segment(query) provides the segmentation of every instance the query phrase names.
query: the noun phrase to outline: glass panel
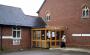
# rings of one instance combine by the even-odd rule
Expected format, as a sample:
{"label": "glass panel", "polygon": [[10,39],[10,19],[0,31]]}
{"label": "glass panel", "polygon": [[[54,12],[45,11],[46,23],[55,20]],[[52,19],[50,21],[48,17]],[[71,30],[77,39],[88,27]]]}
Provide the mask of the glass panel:
{"label": "glass panel", "polygon": [[50,20],[50,16],[48,16],[48,22]]}
{"label": "glass panel", "polygon": [[17,31],[17,36],[19,39],[20,35],[20,31]]}
{"label": "glass panel", "polygon": [[45,31],[43,29],[42,33],[41,38],[42,36],[42,40],[45,40]]}
{"label": "glass panel", "polygon": [[60,40],[60,32],[57,32],[56,35],[56,40]]}
{"label": "glass panel", "polygon": [[90,15],[88,14],[89,12],[87,9],[86,14],[86,16]]}
{"label": "glass panel", "polygon": [[52,40],[55,40],[55,32],[54,31],[50,34],[52,34]]}
{"label": "glass panel", "polygon": [[50,41],[48,41],[46,45],[47,48],[50,48]]}
{"label": "glass panel", "polygon": [[41,45],[39,40],[37,43],[37,47],[42,47],[39,45]]}
{"label": "glass panel", "polygon": [[36,31],[36,35],[38,40],[40,40],[41,31]]}
{"label": "glass panel", "polygon": [[60,47],[60,42],[56,42],[56,47]]}
{"label": "glass panel", "polygon": [[52,41],[52,48],[56,47],[55,46],[55,41]]}
{"label": "glass panel", "polygon": [[17,27],[17,30],[20,30],[20,27]]}
{"label": "glass panel", "polygon": [[13,37],[16,38],[16,31],[13,31]]}
{"label": "glass panel", "polygon": [[16,27],[13,27],[13,30],[16,30]]}
{"label": "glass panel", "polygon": [[85,16],[85,11],[83,11],[83,16]]}
{"label": "glass panel", "polygon": [[51,37],[51,31],[47,31],[47,38],[50,39]]}
{"label": "glass panel", "polygon": [[36,33],[37,32],[33,31],[33,40],[36,40]]}
{"label": "glass panel", "polygon": [[36,41],[33,41],[33,46],[31,47],[36,47]]}
{"label": "glass panel", "polygon": [[45,46],[45,41],[43,39],[42,44],[42,48],[45,48],[46,44]]}

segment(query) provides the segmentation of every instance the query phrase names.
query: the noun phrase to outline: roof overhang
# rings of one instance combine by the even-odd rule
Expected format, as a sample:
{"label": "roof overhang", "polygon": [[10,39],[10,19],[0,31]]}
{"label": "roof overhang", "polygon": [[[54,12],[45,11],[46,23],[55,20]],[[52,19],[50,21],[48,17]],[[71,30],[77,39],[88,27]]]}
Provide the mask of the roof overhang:
{"label": "roof overhang", "polygon": [[54,26],[49,26],[45,28],[34,28],[31,30],[47,30],[58,31],[63,31],[67,28],[66,27],[62,26],[56,26],[58,27]]}

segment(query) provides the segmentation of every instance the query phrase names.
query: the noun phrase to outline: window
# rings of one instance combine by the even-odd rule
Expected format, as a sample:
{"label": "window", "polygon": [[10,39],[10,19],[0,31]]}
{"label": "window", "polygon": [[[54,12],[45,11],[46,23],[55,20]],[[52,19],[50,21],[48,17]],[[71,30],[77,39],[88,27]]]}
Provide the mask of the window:
{"label": "window", "polygon": [[50,21],[50,13],[46,13],[46,22]]}
{"label": "window", "polygon": [[45,17],[42,19],[46,22],[50,21],[50,17],[51,19],[50,14],[51,13],[47,12],[45,13]]}
{"label": "window", "polygon": [[20,45],[21,33],[21,29],[18,27],[13,27],[12,30],[13,41],[13,45]]}
{"label": "window", "polygon": [[82,10],[82,16],[84,17],[88,17],[89,15],[89,8],[86,6],[84,6]]}
{"label": "window", "polygon": [[17,27],[14,27],[13,30],[13,34],[12,34],[14,39],[20,39],[21,37],[21,29]]}

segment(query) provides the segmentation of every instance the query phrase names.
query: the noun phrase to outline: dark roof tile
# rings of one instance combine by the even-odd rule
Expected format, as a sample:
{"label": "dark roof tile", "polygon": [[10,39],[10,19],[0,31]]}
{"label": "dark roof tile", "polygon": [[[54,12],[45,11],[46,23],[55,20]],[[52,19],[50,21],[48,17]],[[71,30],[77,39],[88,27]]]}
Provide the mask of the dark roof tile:
{"label": "dark roof tile", "polygon": [[0,5],[0,24],[9,25],[23,26],[34,27],[44,27],[45,25],[44,21],[39,17],[28,16],[24,14],[22,10],[20,9],[22,8],[13,7],[4,5]]}

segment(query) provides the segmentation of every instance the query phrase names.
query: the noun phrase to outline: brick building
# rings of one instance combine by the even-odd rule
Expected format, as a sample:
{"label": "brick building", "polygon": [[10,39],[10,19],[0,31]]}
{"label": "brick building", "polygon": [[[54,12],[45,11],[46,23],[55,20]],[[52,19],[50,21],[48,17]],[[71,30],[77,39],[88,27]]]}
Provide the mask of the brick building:
{"label": "brick building", "polygon": [[45,0],[41,7],[37,13],[38,13],[40,18],[41,16],[46,23],[47,24],[46,27],[50,26],[53,27],[57,27],[57,28],[61,26],[62,26],[66,29],[64,31],[66,35],[66,46],[69,47],[89,47],[90,49],[90,29],[89,31],[90,25],[90,0]]}
{"label": "brick building", "polygon": [[22,10],[20,8],[14,7],[3,5],[0,4],[0,50],[3,50],[1,49],[6,50],[14,50],[27,49],[31,48],[31,29],[34,28],[39,28],[44,27],[44,21],[39,17],[29,16],[24,14]]}
{"label": "brick building", "polygon": [[[36,47],[45,48],[60,48],[62,44],[61,45],[63,35],[66,36],[66,39],[64,40],[66,44],[66,47],[77,47],[90,48],[90,29],[89,31],[90,25],[90,0],[45,0],[38,12],[39,16],[40,17],[29,16],[24,14],[20,8],[3,5],[0,5],[0,49],[9,50],[14,50],[27,49]],[[43,18],[40,18],[41,17]]]}

